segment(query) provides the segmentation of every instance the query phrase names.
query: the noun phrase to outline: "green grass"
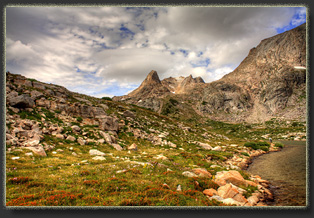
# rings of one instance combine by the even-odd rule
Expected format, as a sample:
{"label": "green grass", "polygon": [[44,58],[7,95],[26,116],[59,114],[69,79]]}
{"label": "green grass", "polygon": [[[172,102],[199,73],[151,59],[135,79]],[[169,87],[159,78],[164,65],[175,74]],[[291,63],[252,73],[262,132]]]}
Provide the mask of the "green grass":
{"label": "green grass", "polygon": [[[221,202],[210,200],[201,192],[205,189],[212,188],[217,189],[218,185],[210,178],[190,178],[181,174],[185,171],[190,171],[194,168],[204,168],[213,175],[220,171],[227,170],[228,163],[235,154],[241,156],[248,156],[251,149],[257,148],[266,150],[270,145],[266,142],[258,142],[264,134],[286,134],[290,132],[305,131],[304,122],[297,125],[285,125],[277,120],[260,124],[231,124],[202,118],[194,113],[191,103],[181,104],[179,100],[172,98],[168,99],[164,111],[168,116],[134,105],[129,105],[104,99],[95,99],[82,96],[95,104],[104,103],[109,107],[108,111],[124,121],[126,125],[119,130],[117,140],[125,150],[117,151],[111,146],[105,143],[91,142],[86,145],[82,145],[68,140],[61,140],[51,135],[44,135],[40,143],[56,146],[52,151],[46,151],[47,157],[25,155],[29,150],[15,150],[6,153],[6,205],[14,206],[119,206],[222,206]],[[162,133],[168,133],[164,140],[176,144],[177,148],[172,148],[168,145],[156,145],[148,140],[134,137],[132,129],[140,129],[142,133],[158,135]],[[83,136],[78,133],[73,133],[71,128],[59,120],[59,111],[52,112],[43,108],[41,113],[45,114],[46,120],[63,127],[63,134],[71,135],[77,138]],[[96,140],[103,137],[98,135],[99,125],[83,125],[82,120],[78,117],[73,121],[65,121],[75,125],[79,125],[88,138]],[[96,149],[105,153],[105,160],[93,160],[89,153],[89,149]],[[40,120],[39,112],[35,110],[31,112],[19,112],[24,119],[31,119]],[[205,150],[199,147],[196,142],[209,143],[212,147],[221,146],[223,151]],[[127,120],[122,114],[126,109],[137,113],[134,120]],[[245,196],[249,196],[255,191],[254,187],[242,187],[247,191]],[[134,143],[138,146],[138,151],[129,151],[125,148]],[[249,175],[244,171],[239,171],[245,179],[249,179]],[[190,131],[185,131],[179,126],[190,127]],[[179,184],[183,188],[181,192],[176,191]],[[162,154],[167,159],[156,159]],[[238,144],[240,147],[231,147],[230,144]],[[11,158],[19,156],[18,161]],[[213,164],[221,166],[212,168]],[[74,151],[78,156],[71,155]],[[206,132],[208,137],[202,136]],[[56,151],[61,148],[63,152]],[[13,110],[8,112],[13,115]]]}

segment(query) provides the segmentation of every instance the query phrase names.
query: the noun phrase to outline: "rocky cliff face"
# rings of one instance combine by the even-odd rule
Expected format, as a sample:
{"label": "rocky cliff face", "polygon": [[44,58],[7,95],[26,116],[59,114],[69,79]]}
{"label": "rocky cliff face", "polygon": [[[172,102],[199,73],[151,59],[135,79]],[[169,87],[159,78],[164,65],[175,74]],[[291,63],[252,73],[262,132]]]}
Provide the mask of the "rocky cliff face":
{"label": "rocky cliff face", "polygon": [[[306,109],[306,26],[304,24],[294,29],[264,40],[255,48],[251,49],[248,55],[235,70],[218,81],[207,84],[205,84],[202,78],[185,77],[174,78],[170,77],[160,81],[155,71],[151,72],[139,88],[126,96],[115,98],[115,100],[125,100],[130,103],[149,108],[160,112],[170,96],[174,96],[178,101],[177,107],[186,107],[179,102],[188,101],[196,114],[209,117],[217,120],[235,122],[261,122],[276,117],[281,117],[285,119],[293,119],[305,121]],[[153,72],[156,82],[152,83],[148,83],[150,77]]]}

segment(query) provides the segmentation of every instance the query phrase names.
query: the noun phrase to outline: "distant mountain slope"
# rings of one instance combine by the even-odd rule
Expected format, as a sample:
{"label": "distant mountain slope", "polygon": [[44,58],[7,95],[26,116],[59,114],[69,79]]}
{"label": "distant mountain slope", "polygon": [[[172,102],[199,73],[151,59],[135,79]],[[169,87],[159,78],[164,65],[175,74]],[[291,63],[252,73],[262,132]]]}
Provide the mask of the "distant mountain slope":
{"label": "distant mountain slope", "polygon": [[[152,109],[155,111],[162,112],[164,107],[171,98],[175,98],[178,103],[172,106],[179,108],[192,107],[196,114],[209,117],[217,120],[235,122],[258,122],[268,120],[274,117],[280,117],[287,119],[305,120],[306,110],[306,25],[304,24],[291,30],[267,39],[262,40],[260,44],[255,48],[251,49],[248,55],[234,71],[226,75],[220,80],[210,83],[205,84],[202,78],[185,77],[174,78],[170,77],[160,81],[156,71],[152,71],[147,77],[138,89],[125,96],[119,97],[114,97],[114,100],[123,101]],[[184,111],[179,109],[174,111],[181,116],[185,116]]]}

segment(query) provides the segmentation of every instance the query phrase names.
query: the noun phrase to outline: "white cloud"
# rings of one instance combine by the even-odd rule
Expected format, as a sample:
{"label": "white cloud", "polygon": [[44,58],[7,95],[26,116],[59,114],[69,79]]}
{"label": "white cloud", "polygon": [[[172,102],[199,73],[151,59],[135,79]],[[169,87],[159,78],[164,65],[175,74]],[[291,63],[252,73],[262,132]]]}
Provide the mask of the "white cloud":
{"label": "white cloud", "polygon": [[[7,46],[6,50],[7,70],[46,82],[62,85],[73,90],[96,96],[115,93],[124,94],[140,84],[151,70],[156,70],[161,78],[193,75],[202,77],[207,82],[219,79],[225,74],[231,72],[245,57],[251,48],[256,46],[263,39],[276,34],[276,28],[282,28],[290,24],[301,24],[305,19],[305,8],[267,7],[230,8],[206,7],[170,7],[162,8],[158,7],[148,8],[98,7],[7,7],[6,42]],[[201,64],[204,60],[208,60],[207,64]]]}

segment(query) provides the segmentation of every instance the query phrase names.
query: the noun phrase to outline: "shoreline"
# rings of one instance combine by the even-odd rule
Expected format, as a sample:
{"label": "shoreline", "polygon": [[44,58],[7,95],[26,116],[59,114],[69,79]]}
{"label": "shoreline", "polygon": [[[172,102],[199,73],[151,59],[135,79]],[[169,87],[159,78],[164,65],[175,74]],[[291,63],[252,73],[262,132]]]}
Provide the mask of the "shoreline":
{"label": "shoreline", "polygon": [[[279,185],[278,187],[278,182],[273,179],[272,180],[268,178],[268,180],[267,178],[268,183],[265,187],[271,192],[271,196],[266,197],[263,202],[268,206],[291,206],[289,205],[276,205],[279,203],[283,201],[284,200],[279,197],[283,194],[280,195],[280,191],[286,189],[288,189],[289,183],[288,183],[284,186]],[[281,151],[285,148],[289,148],[290,149],[294,147],[297,144],[301,145],[301,143],[306,143],[306,141],[297,141],[290,140],[282,141],[276,140],[276,142],[280,142],[280,143],[284,144],[284,148],[269,149],[271,150],[259,154],[252,156],[254,157],[249,158],[245,166],[240,169],[244,170],[253,176],[255,174],[248,171],[249,167],[253,164],[256,159],[259,158],[265,154],[275,153],[276,152]],[[258,174],[259,177],[263,177],[263,175]],[[286,145],[285,142],[289,142]],[[298,206],[303,206],[301,205],[295,205]],[[292,143],[296,142],[296,144]]]}

